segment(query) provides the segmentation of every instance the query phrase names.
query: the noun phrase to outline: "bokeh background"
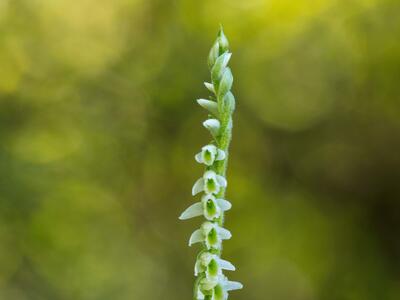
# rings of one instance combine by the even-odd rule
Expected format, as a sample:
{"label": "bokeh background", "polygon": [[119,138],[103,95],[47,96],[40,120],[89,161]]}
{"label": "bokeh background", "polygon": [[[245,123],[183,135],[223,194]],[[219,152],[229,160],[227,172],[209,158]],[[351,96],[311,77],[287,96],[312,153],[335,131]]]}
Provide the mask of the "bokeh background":
{"label": "bokeh background", "polygon": [[229,185],[227,197],[234,204],[225,224],[233,233],[233,239],[225,243],[224,256],[239,268],[229,278],[244,282],[245,290],[231,293],[231,299],[310,300],[400,300],[400,3],[396,0],[295,0],[206,0],[202,1],[134,0],[0,0],[0,300],[115,300],[191,299],[194,261],[198,247],[187,248],[188,237],[200,223],[200,219],[182,222],[177,219],[182,210],[194,201],[190,194],[192,184],[201,175],[202,167],[195,163],[193,156],[210,138],[201,125],[207,115],[194,100],[208,95],[201,82],[209,79],[206,59],[221,22],[231,43],[235,93],[237,101],[228,177]]}

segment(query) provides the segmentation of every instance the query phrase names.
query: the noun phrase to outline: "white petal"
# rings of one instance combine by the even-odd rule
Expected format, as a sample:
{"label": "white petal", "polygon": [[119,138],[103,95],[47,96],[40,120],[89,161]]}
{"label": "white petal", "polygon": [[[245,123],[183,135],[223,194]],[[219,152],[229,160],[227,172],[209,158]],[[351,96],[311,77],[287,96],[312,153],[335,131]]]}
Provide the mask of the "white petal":
{"label": "white petal", "polygon": [[202,242],[204,239],[204,237],[201,230],[199,229],[198,229],[194,231],[191,236],[189,240],[189,246],[190,246],[195,243]]}
{"label": "white petal", "polygon": [[202,159],[205,164],[209,166],[211,166],[214,162],[217,151],[215,146],[213,145],[209,145],[202,148]]}
{"label": "white petal", "polygon": [[215,155],[217,155],[218,151],[217,153],[218,150],[216,146],[212,144],[208,144],[210,145],[207,145],[203,147],[202,148],[202,152],[208,151],[214,154]]}
{"label": "white petal", "polygon": [[201,178],[197,180],[194,185],[192,189],[192,194],[193,196],[200,192],[204,190],[204,180],[205,179]]}
{"label": "white petal", "polygon": [[224,160],[226,156],[224,151],[220,149],[218,149],[217,152],[216,160]]}
{"label": "white petal", "polygon": [[203,206],[201,202],[197,202],[189,207],[181,214],[179,218],[180,220],[184,220],[198,216],[199,216],[203,214]]}
{"label": "white petal", "polygon": [[198,99],[197,102],[200,106],[204,108],[217,117],[219,116],[218,107],[218,106],[217,102],[205,99]]}
{"label": "white petal", "polygon": [[224,284],[225,290],[229,291],[234,290],[242,289],[243,287],[243,286],[240,282],[232,281],[226,281]]}
{"label": "white petal", "polygon": [[204,82],[204,84],[208,90],[212,92],[213,93],[215,93],[215,91],[214,87],[212,83]]}
{"label": "white petal", "polygon": [[227,211],[227,210],[231,209],[232,205],[229,201],[222,199],[216,199],[216,201],[218,205],[223,211]]}
{"label": "white petal", "polygon": [[202,152],[198,153],[195,155],[195,160],[199,163],[203,163],[204,162],[202,156]]}
{"label": "white petal", "polygon": [[221,227],[217,227],[217,231],[219,236],[220,236],[221,239],[229,239],[233,236],[232,235],[230,231],[226,229]]}
{"label": "white petal", "polygon": [[214,288],[218,283],[218,278],[203,278],[200,283],[201,287],[206,290],[210,290]]}
{"label": "white petal", "polygon": [[208,221],[204,222],[201,226],[201,229],[202,231],[205,236],[209,234],[210,231],[214,228],[216,227],[214,226],[217,226],[212,223]]}
{"label": "white petal", "polygon": [[230,271],[235,271],[235,266],[231,263],[228,261],[218,258],[218,263],[221,269],[229,270]]}
{"label": "white petal", "polygon": [[197,293],[197,300],[204,300],[205,296],[204,295],[200,290],[200,288]]}
{"label": "white petal", "polygon": [[217,135],[219,132],[220,127],[220,123],[219,120],[215,119],[209,119],[203,122],[203,126],[210,131],[212,135]]}
{"label": "white petal", "polygon": [[195,264],[194,271],[194,275],[197,276],[198,274],[199,273],[200,273],[199,266],[200,262],[197,260]]}
{"label": "white petal", "polygon": [[213,171],[211,170],[209,170],[205,172],[203,176],[204,179],[216,179],[217,174]]}
{"label": "white petal", "polygon": [[227,182],[225,178],[224,177],[220,175],[216,175],[216,178],[219,185],[225,188],[227,186]]}

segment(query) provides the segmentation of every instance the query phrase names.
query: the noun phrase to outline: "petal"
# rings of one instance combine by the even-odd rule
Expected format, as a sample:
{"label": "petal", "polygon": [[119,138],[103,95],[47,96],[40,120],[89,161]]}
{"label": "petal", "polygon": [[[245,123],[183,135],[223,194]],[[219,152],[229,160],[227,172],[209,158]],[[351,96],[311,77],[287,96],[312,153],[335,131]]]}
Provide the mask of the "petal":
{"label": "petal", "polygon": [[205,172],[203,176],[203,177],[205,180],[208,179],[216,179],[216,175],[217,176],[215,172],[213,170],[209,170]]}
{"label": "petal", "polygon": [[201,272],[200,267],[201,269],[200,262],[197,260],[195,264],[194,271],[194,275],[197,276],[199,272],[200,273]]}
{"label": "petal", "polygon": [[179,218],[180,220],[184,220],[198,216],[199,216],[203,214],[203,210],[202,203],[200,202],[196,202],[198,203],[195,203],[189,207],[181,214]]}
{"label": "petal", "polygon": [[204,84],[209,91],[213,93],[215,93],[215,91],[214,87],[212,83],[204,82]]}
{"label": "petal", "polygon": [[218,263],[221,269],[229,270],[230,271],[235,271],[235,266],[231,263],[228,261],[218,258]]}
{"label": "petal", "polygon": [[219,120],[215,119],[209,119],[203,122],[203,126],[210,131],[213,136],[218,135],[220,128],[220,124]]}
{"label": "petal", "polygon": [[242,289],[243,287],[243,286],[240,282],[232,281],[226,281],[224,284],[225,290],[228,291]]}
{"label": "petal", "polygon": [[204,278],[200,281],[200,285],[203,290],[210,290],[214,288],[218,283],[218,278]]}
{"label": "petal", "polygon": [[224,177],[220,175],[216,175],[216,178],[219,185],[225,188],[227,186],[227,182],[225,178],[226,177]]}
{"label": "petal", "polygon": [[207,110],[211,113],[217,117],[219,116],[218,107],[218,106],[217,102],[205,99],[198,99],[197,102],[200,106]]}
{"label": "petal", "polygon": [[217,231],[219,236],[220,236],[221,239],[229,239],[233,236],[232,235],[230,231],[226,229],[221,227],[217,227]]}
{"label": "petal", "polygon": [[216,150],[215,150],[211,147],[205,146],[207,147],[203,147],[201,154],[202,154],[202,160],[206,165],[211,166],[214,162],[216,154]]}
{"label": "petal", "polygon": [[213,291],[213,296],[212,300],[227,300],[228,298],[228,294],[226,290],[225,290],[220,284],[216,286]]}
{"label": "petal", "polygon": [[220,149],[218,149],[217,152],[216,160],[224,160],[226,156],[224,151]]}
{"label": "petal", "polygon": [[199,163],[203,163],[202,154],[202,152],[198,153],[195,155],[195,160]]}
{"label": "petal", "polygon": [[229,201],[222,199],[216,199],[216,201],[218,205],[223,211],[227,211],[227,210],[231,209],[232,205]]}
{"label": "petal", "polygon": [[197,293],[197,300],[204,300],[205,296],[204,295],[200,290],[200,288]]}
{"label": "petal", "polygon": [[215,145],[211,144],[210,144],[208,145],[207,145],[203,147],[202,148],[202,152],[207,151],[208,151],[214,154],[215,156],[217,153],[218,149]]}
{"label": "petal", "polygon": [[189,240],[189,246],[193,245],[192,244],[204,241],[204,237],[202,231],[199,229],[198,229],[194,231],[191,236]]}
{"label": "petal", "polygon": [[194,185],[192,189],[192,194],[193,196],[200,192],[204,190],[204,180],[205,179],[201,178],[197,180]]}

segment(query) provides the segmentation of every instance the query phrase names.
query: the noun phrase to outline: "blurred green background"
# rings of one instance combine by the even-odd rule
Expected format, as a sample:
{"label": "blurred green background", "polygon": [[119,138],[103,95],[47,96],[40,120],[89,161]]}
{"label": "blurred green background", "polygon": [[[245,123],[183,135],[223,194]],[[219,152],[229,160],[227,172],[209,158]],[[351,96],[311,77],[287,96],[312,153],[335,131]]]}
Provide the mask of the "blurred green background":
{"label": "blurred green background", "polygon": [[200,219],[184,222],[177,221],[181,211],[194,201],[190,194],[192,184],[201,175],[202,167],[194,162],[194,155],[210,139],[201,123],[207,116],[194,100],[208,95],[201,82],[209,79],[206,59],[221,21],[231,43],[235,93],[237,101],[228,177],[229,185],[227,198],[234,204],[225,224],[233,233],[233,239],[225,243],[224,258],[231,260],[239,269],[229,277],[244,283],[245,289],[231,294],[231,299],[310,300],[399,300],[400,294],[400,2],[388,0],[313,0],[205,0],[201,1],[133,0],[0,0],[0,300],[115,300],[191,299],[194,261],[198,247],[187,248],[188,235],[200,224]]}

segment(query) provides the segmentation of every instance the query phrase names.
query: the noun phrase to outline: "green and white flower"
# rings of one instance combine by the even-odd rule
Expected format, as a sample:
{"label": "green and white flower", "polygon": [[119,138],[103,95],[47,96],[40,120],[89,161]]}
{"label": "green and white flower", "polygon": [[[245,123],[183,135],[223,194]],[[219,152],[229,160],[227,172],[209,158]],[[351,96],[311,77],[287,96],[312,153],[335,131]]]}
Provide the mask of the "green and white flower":
{"label": "green and white flower", "polygon": [[201,201],[193,204],[184,211],[178,219],[184,220],[203,215],[206,219],[211,221],[220,217],[222,212],[229,210],[232,206],[230,202],[226,200],[222,199],[217,199],[211,194],[206,194],[202,196]]}
{"label": "green and white flower", "polygon": [[195,159],[198,163],[202,163],[208,166],[211,166],[215,161],[219,161],[225,159],[225,153],[223,150],[219,149],[214,145],[210,144],[210,145],[203,146],[201,152],[195,155]]}
{"label": "green and white flower", "polygon": [[195,243],[204,242],[207,249],[221,249],[222,240],[226,240],[231,238],[231,234],[229,230],[221,227],[215,223],[209,222],[207,221],[202,224],[201,227],[193,232],[189,240],[189,246]]}
{"label": "green and white flower", "polygon": [[243,285],[239,282],[234,281],[230,281],[223,275],[221,275],[216,278],[209,278],[205,277],[200,280],[198,293],[197,294],[197,299],[202,300],[207,296],[207,299],[214,300],[224,300],[228,299],[228,292],[234,290],[242,289]]}
{"label": "green and white flower", "polygon": [[222,176],[215,173],[215,171],[209,170],[204,173],[203,177],[202,177],[196,181],[192,189],[192,195],[195,195],[203,191],[207,194],[216,194],[221,190],[219,189],[224,188],[227,186],[227,182],[225,178],[225,177]]}
{"label": "green and white flower", "polygon": [[195,277],[200,273],[205,273],[207,278],[216,278],[222,274],[222,269],[226,270],[235,271],[235,266],[228,261],[221,259],[218,255],[207,252],[202,252],[198,257],[196,261],[195,268]]}

